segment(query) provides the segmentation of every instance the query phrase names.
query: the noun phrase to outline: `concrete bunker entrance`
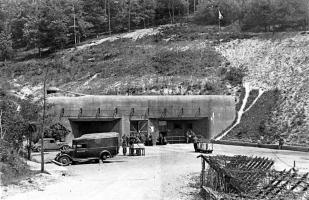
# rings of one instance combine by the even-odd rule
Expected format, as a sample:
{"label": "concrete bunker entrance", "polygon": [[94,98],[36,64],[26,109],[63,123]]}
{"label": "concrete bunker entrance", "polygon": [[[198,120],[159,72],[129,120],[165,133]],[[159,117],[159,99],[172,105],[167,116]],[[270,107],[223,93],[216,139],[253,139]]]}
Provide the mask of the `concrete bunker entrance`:
{"label": "concrete bunker entrance", "polygon": [[88,118],[82,119],[76,118],[78,119],[69,119],[72,128],[72,132],[74,136],[75,137],[79,137],[82,135],[91,133],[108,132],[118,132],[119,134],[120,128],[120,119],[109,118],[95,119]]}
{"label": "concrete bunker entrance", "polygon": [[186,141],[186,132],[189,130],[193,131],[196,135],[200,135],[205,138],[208,139],[210,138],[210,125],[209,118],[205,117],[207,118],[203,118],[173,119],[160,119],[158,120],[158,124],[159,136],[160,134],[166,138],[169,143],[185,143]]}
{"label": "concrete bunker entrance", "polygon": [[133,136],[140,136],[142,134],[145,136],[147,136],[148,132],[148,120],[131,120],[130,123],[130,135]]}

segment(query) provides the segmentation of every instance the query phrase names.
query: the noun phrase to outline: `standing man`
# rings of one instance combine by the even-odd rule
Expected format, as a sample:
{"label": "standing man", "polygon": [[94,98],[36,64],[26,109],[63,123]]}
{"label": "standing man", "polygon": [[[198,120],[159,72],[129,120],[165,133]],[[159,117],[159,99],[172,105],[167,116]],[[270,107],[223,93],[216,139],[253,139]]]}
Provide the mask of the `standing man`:
{"label": "standing man", "polygon": [[277,148],[282,149],[282,147],[284,143],[284,140],[281,136],[279,139],[279,147]]}
{"label": "standing man", "polygon": [[198,139],[196,135],[193,137],[193,143],[195,152],[199,152],[197,151],[198,147],[197,149],[198,143]]}
{"label": "standing man", "polygon": [[123,154],[125,157],[127,150],[127,143],[126,139],[123,139],[122,144]]}
{"label": "standing man", "polygon": [[186,139],[186,142],[188,145],[189,141],[189,131],[190,130],[186,131],[185,135]]}

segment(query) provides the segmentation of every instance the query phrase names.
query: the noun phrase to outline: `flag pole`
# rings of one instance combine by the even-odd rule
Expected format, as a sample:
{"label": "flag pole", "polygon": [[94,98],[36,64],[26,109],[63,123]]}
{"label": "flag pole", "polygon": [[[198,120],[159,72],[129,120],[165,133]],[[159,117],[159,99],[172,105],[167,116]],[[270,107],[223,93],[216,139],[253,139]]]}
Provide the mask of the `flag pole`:
{"label": "flag pole", "polygon": [[218,30],[219,28],[218,34],[219,38],[218,36],[219,42],[219,46],[220,44],[220,38],[221,26],[220,22],[221,18],[220,15],[221,15],[219,7],[218,8]]}

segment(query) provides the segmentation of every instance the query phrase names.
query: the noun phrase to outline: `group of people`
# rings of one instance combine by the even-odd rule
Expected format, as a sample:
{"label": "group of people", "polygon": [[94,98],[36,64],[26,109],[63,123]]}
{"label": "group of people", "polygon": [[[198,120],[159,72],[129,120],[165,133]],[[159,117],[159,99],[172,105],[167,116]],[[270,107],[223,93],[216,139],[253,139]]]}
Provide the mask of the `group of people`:
{"label": "group of people", "polygon": [[163,135],[165,134],[160,133],[158,139],[157,137],[156,145],[166,145],[168,142],[165,136]]}
{"label": "group of people", "polygon": [[197,141],[197,137],[195,133],[190,129],[186,131],[185,135],[186,139],[186,143],[192,143],[193,141],[193,144],[196,139]]}
{"label": "group of people", "polygon": [[127,147],[129,147],[129,149],[133,149],[134,145],[135,144],[142,143],[147,146],[151,146],[153,145],[153,141],[152,136],[151,134],[143,135],[145,134],[140,134],[137,136],[131,135],[129,138],[127,135],[123,135],[122,138],[122,143],[123,155],[126,155],[127,151]]}
{"label": "group of people", "polygon": [[198,142],[199,140],[195,133],[192,131],[194,130],[188,129],[185,134],[186,139],[186,143],[193,143],[193,145],[196,153],[198,150]]}

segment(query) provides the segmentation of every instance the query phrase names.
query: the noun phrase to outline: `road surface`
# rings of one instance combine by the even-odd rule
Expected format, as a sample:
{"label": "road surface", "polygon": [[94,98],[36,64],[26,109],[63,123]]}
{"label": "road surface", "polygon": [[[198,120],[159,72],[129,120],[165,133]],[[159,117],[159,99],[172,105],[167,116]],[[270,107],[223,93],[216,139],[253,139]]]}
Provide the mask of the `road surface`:
{"label": "road surface", "polygon": [[[131,157],[119,155],[103,164],[92,164],[74,165],[66,167],[67,171],[63,174],[49,180],[49,175],[44,175],[41,182],[38,182],[37,186],[25,191],[17,188],[7,188],[5,199],[9,200],[20,199],[32,199],[56,200],[69,199],[79,200],[90,199],[95,200],[99,199],[112,200],[136,200],[153,199],[158,200],[165,199],[170,200],[183,199],[187,200],[200,199],[198,184],[199,179],[198,176],[201,169],[201,164],[200,159],[195,158],[200,154],[193,152],[193,144],[173,144],[173,145],[146,147],[146,157]],[[308,153],[247,147],[220,145],[214,145],[214,153],[211,155],[240,155],[268,157],[274,159],[275,163],[274,167],[278,170],[288,169],[293,167],[294,160],[301,173],[309,171],[309,160]],[[48,164],[47,168],[52,165],[54,164]]]}

